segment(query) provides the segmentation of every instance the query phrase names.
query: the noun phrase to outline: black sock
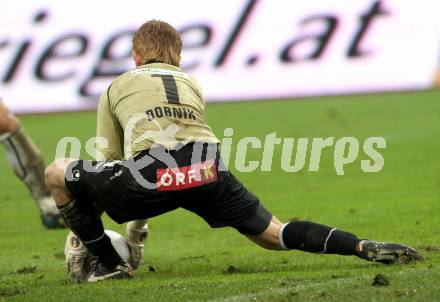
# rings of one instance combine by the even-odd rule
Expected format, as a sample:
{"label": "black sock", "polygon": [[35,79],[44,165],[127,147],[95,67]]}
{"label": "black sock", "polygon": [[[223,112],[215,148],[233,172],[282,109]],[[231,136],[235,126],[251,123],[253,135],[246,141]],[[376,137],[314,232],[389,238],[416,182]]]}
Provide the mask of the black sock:
{"label": "black sock", "polygon": [[99,258],[102,265],[107,268],[112,269],[116,267],[120,263],[121,259],[111,243],[110,238],[105,234],[102,222],[94,207],[88,203],[75,199],[68,204],[58,208],[67,226],[76,234],[91,253]]}
{"label": "black sock", "polygon": [[116,251],[111,243],[111,239],[104,232],[98,239],[92,241],[86,242],[82,240],[83,243],[91,253],[99,258],[101,264],[105,267],[109,269],[113,269],[122,261],[119,255]]}
{"label": "black sock", "polygon": [[284,225],[280,232],[280,240],[284,249],[296,249],[316,253],[348,255],[358,255],[356,248],[359,241],[356,236],[350,233],[326,226],[306,221],[294,221]]}

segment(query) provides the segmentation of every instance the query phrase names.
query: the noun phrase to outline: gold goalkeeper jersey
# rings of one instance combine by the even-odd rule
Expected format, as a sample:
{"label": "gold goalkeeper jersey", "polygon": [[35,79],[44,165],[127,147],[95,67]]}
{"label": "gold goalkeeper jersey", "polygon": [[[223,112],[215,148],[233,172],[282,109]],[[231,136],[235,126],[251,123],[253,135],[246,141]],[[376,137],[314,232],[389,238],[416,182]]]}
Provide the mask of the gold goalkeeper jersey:
{"label": "gold goalkeeper jersey", "polygon": [[137,155],[141,152],[157,145],[161,145],[171,150],[178,145],[197,141],[199,142],[216,143],[220,142],[206,123],[205,112],[205,102],[199,85],[194,78],[183,72],[180,68],[165,63],[153,63],[140,66],[123,74],[114,80],[107,90],[101,95],[98,107],[97,120],[97,136],[105,138],[108,142],[107,146],[100,146],[99,150],[106,160],[121,159]]}

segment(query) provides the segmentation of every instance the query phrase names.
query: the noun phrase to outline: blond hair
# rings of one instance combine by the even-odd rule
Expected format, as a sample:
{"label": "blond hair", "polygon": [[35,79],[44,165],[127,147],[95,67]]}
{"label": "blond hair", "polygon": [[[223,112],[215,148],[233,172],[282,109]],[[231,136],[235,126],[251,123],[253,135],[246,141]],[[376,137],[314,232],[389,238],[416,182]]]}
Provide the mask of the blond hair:
{"label": "blond hair", "polygon": [[133,37],[133,50],[140,58],[143,65],[151,61],[155,61],[165,63],[179,67],[180,65],[182,42],[180,35],[175,28],[174,28],[169,24],[163,21],[157,20],[150,20],[142,25],[135,33]]}

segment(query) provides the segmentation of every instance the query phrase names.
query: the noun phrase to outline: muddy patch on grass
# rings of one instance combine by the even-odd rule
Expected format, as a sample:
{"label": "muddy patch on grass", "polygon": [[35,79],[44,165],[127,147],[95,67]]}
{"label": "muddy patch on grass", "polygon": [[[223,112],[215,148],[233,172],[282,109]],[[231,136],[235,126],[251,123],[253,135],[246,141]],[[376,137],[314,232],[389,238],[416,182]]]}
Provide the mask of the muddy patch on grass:
{"label": "muddy patch on grass", "polygon": [[435,246],[426,246],[422,249],[425,249],[423,250],[429,253],[434,253],[439,251],[439,248]]}
{"label": "muddy patch on grass", "polygon": [[296,285],[296,280],[292,278],[286,277],[288,278],[285,278],[281,279],[279,285],[283,287],[292,287]]}
{"label": "muddy patch on grass", "polygon": [[240,270],[236,267],[232,265],[230,265],[224,269],[223,272],[225,274],[232,274],[240,272]]}
{"label": "muddy patch on grass", "polygon": [[16,273],[19,274],[28,274],[35,273],[37,269],[37,267],[35,266],[27,266],[20,268],[16,270]]}
{"label": "muddy patch on grass", "polygon": [[17,288],[7,288],[5,289],[0,289],[0,297],[12,297],[18,295],[26,293],[24,291]]}
{"label": "muddy patch on grass", "polygon": [[416,289],[406,288],[402,289],[404,290],[399,291],[395,291],[395,295],[398,297],[402,297],[415,295],[416,291]]}
{"label": "muddy patch on grass", "polygon": [[377,287],[388,286],[390,283],[388,278],[384,275],[379,273],[374,277],[371,285]]}

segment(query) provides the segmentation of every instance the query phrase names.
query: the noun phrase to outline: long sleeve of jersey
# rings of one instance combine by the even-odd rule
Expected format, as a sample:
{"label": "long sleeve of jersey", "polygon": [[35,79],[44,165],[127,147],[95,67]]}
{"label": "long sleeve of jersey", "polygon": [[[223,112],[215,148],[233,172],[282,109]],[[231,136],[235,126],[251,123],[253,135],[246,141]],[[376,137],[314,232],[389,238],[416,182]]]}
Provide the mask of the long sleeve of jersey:
{"label": "long sleeve of jersey", "polygon": [[98,150],[97,157],[98,160],[120,160],[124,159],[123,144],[124,138],[123,134],[123,130],[117,120],[111,109],[109,97],[110,97],[109,91],[110,87],[105,91],[103,92],[100,98],[98,106],[97,115],[97,137],[102,137],[106,139],[108,143],[107,147],[103,147],[98,144],[97,149]]}

